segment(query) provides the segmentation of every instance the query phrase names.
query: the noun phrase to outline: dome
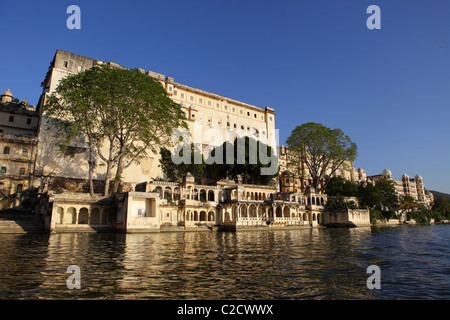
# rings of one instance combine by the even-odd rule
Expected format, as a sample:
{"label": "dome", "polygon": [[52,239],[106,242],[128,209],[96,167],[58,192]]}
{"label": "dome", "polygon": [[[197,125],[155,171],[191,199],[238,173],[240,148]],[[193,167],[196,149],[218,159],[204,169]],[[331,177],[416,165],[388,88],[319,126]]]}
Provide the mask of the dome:
{"label": "dome", "polygon": [[415,176],[416,181],[417,180],[423,180],[422,176],[418,174]]}
{"label": "dome", "polygon": [[8,96],[13,97],[11,91],[10,93],[10,89],[8,87],[7,92],[6,90],[3,94],[3,96]]}
{"label": "dome", "polygon": [[402,179],[409,179],[409,176],[407,174],[403,174]]}
{"label": "dome", "polygon": [[10,93],[10,89],[8,89],[8,90],[4,92],[1,96],[1,102],[7,103],[12,101],[13,97],[11,91]]}
{"label": "dome", "polygon": [[392,176],[392,173],[389,169],[385,168],[382,173],[382,175],[387,176]]}

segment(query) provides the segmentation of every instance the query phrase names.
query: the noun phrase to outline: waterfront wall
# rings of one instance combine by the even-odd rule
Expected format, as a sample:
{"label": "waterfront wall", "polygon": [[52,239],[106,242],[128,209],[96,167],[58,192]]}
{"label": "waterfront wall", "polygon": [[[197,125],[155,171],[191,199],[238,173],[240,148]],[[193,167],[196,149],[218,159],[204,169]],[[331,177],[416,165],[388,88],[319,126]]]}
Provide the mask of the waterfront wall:
{"label": "waterfront wall", "polygon": [[368,209],[345,209],[347,210],[333,211],[325,211],[323,218],[323,225],[329,227],[358,227],[369,226],[371,225],[370,220],[370,214]]}

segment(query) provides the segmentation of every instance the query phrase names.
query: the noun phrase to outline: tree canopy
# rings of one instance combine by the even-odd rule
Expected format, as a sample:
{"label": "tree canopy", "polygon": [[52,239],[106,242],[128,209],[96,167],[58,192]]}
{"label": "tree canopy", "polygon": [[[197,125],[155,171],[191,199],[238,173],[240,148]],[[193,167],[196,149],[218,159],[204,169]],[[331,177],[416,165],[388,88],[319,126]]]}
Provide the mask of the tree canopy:
{"label": "tree canopy", "polygon": [[[264,174],[262,169],[271,167],[272,163],[266,163],[263,158],[270,159],[272,161],[277,160],[271,147],[245,135],[244,137],[237,138],[232,142],[226,141],[222,145],[212,148],[206,156],[201,155],[201,161],[195,161],[195,153],[201,153],[199,149],[191,145],[190,163],[185,163],[175,164],[172,160],[170,151],[165,148],[161,148],[161,157],[160,161],[163,171],[170,180],[178,181],[185,176],[188,172],[198,179],[204,178],[216,181],[223,179],[229,179],[238,182],[241,177],[243,183],[268,185],[278,173],[278,170],[271,174]],[[188,150],[188,148],[179,147],[174,150],[181,158],[183,150]],[[263,155],[265,149],[267,154]],[[268,157],[261,157],[261,155]]]}
{"label": "tree canopy", "polygon": [[357,146],[348,136],[343,133],[341,129],[330,129],[318,123],[309,122],[296,127],[288,138],[287,143],[289,152],[294,155],[292,159],[299,170],[304,164],[311,175],[312,182],[311,185],[318,191],[325,189],[330,177],[340,168],[345,165],[345,161],[354,161],[357,155]]}
{"label": "tree canopy", "polygon": [[57,137],[61,139],[58,144],[63,148],[67,147],[77,136],[83,135],[87,137],[91,156],[89,163],[90,181],[95,164],[93,151],[106,163],[105,195],[109,195],[109,184],[113,167],[116,168],[113,191],[117,191],[118,184],[125,169],[145,157],[149,151],[157,152],[160,145],[169,145],[172,132],[178,127],[187,127],[185,120],[185,115],[178,104],[171,100],[160,83],[136,69],[113,68],[108,66],[94,66],[94,67],[62,79],[55,91],[48,99],[44,109],[44,114],[57,131]]}

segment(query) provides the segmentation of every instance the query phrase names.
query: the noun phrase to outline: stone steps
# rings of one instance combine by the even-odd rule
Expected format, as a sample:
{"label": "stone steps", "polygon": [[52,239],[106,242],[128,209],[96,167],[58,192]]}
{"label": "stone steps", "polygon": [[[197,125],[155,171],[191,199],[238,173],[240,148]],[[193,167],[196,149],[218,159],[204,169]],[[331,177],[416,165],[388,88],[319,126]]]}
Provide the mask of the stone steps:
{"label": "stone steps", "polygon": [[45,226],[43,221],[34,215],[26,215],[4,214],[0,214],[0,234],[15,233],[21,233],[19,234],[28,233],[45,233]]}

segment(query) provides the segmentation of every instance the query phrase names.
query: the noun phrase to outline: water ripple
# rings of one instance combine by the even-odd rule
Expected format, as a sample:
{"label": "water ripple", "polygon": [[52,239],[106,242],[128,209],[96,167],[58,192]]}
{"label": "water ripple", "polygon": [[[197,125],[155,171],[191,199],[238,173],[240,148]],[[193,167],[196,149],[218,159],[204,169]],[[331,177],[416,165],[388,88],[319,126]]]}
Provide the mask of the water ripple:
{"label": "water ripple", "polygon": [[[325,229],[220,233],[101,234],[4,235],[0,235],[0,299],[215,299],[219,300],[240,299],[448,299],[450,290],[450,251],[447,244],[450,239],[450,226],[444,225],[409,227],[337,229]],[[68,265],[77,264],[81,270],[81,290],[69,290],[66,285]],[[369,290],[366,285],[368,265],[378,265],[381,270],[381,290]]]}

